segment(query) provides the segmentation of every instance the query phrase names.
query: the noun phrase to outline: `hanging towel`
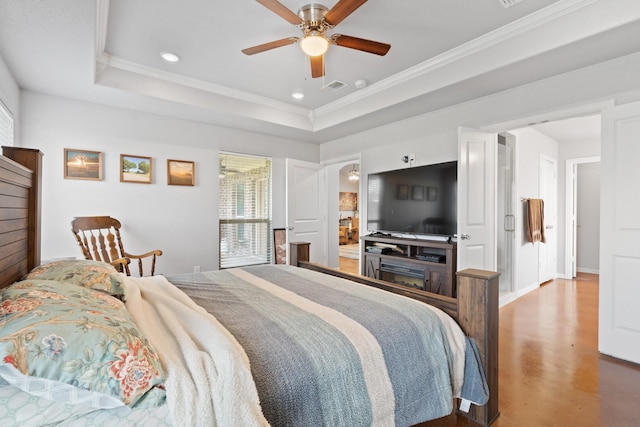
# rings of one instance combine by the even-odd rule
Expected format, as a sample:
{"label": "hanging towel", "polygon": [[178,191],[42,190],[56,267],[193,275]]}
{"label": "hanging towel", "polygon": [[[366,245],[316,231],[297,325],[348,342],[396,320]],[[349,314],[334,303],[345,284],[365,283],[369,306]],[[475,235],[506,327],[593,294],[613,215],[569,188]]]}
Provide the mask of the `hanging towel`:
{"label": "hanging towel", "polygon": [[526,228],[527,240],[532,243],[537,242],[545,242],[544,229],[544,203],[542,199],[527,199],[527,217]]}

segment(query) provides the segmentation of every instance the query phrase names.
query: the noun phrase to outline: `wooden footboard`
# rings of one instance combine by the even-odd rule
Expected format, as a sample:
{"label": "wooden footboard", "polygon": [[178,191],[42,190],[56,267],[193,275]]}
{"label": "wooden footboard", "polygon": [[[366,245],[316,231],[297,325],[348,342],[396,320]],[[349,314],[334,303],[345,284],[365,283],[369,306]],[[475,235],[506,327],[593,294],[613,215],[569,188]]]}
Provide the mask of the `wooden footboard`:
{"label": "wooden footboard", "polygon": [[468,418],[483,426],[488,426],[499,416],[498,402],[498,273],[473,269],[469,269],[457,272],[457,298],[452,298],[367,277],[347,273],[315,263],[309,262],[309,242],[291,242],[290,247],[290,264],[339,277],[408,297],[440,308],[456,320],[464,332],[476,341],[489,387],[490,397],[487,404],[480,407],[473,405],[468,413],[458,411],[458,415]]}

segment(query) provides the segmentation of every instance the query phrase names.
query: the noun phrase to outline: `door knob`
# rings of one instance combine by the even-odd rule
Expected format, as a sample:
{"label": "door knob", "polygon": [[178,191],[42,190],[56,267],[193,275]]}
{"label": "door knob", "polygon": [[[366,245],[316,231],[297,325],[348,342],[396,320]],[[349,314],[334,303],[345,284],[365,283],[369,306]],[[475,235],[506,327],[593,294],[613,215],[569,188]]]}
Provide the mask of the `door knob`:
{"label": "door knob", "polygon": [[292,230],[295,228],[292,226],[288,226],[287,228],[288,230]]}
{"label": "door knob", "polygon": [[462,240],[466,240],[470,239],[470,235],[466,234],[467,233],[462,233],[460,237]]}

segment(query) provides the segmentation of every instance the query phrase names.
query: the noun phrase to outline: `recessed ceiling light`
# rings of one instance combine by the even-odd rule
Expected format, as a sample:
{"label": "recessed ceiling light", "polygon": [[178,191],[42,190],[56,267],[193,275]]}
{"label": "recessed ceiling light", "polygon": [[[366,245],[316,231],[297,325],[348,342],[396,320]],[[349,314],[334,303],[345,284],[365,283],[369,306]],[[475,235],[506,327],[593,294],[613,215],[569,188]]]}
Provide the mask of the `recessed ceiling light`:
{"label": "recessed ceiling light", "polygon": [[294,92],[293,94],[292,92],[292,97],[296,99],[300,99],[304,98],[304,94],[299,92]]}
{"label": "recessed ceiling light", "polygon": [[162,59],[168,62],[173,63],[177,62],[181,59],[180,58],[177,54],[169,52],[162,52],[161,55]]}

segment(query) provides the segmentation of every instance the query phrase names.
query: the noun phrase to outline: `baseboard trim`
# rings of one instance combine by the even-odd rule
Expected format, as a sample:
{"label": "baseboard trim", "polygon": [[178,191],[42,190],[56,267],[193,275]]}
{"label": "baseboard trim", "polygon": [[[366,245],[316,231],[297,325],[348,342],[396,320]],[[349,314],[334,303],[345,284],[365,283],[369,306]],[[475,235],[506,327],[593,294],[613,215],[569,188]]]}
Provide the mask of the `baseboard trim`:
{"label": "baseboard trim", "polygon": [[541,286],[537,283],[535,283],[523,289],[516,290],[516,297],[518,298],[535,290],[539,288]]}
{"label": "baseboard trim", "polygon": [[595,274],[599,274],[599,270],[593,269],[580,268],[576,268],[576,271],[582,273]]}

